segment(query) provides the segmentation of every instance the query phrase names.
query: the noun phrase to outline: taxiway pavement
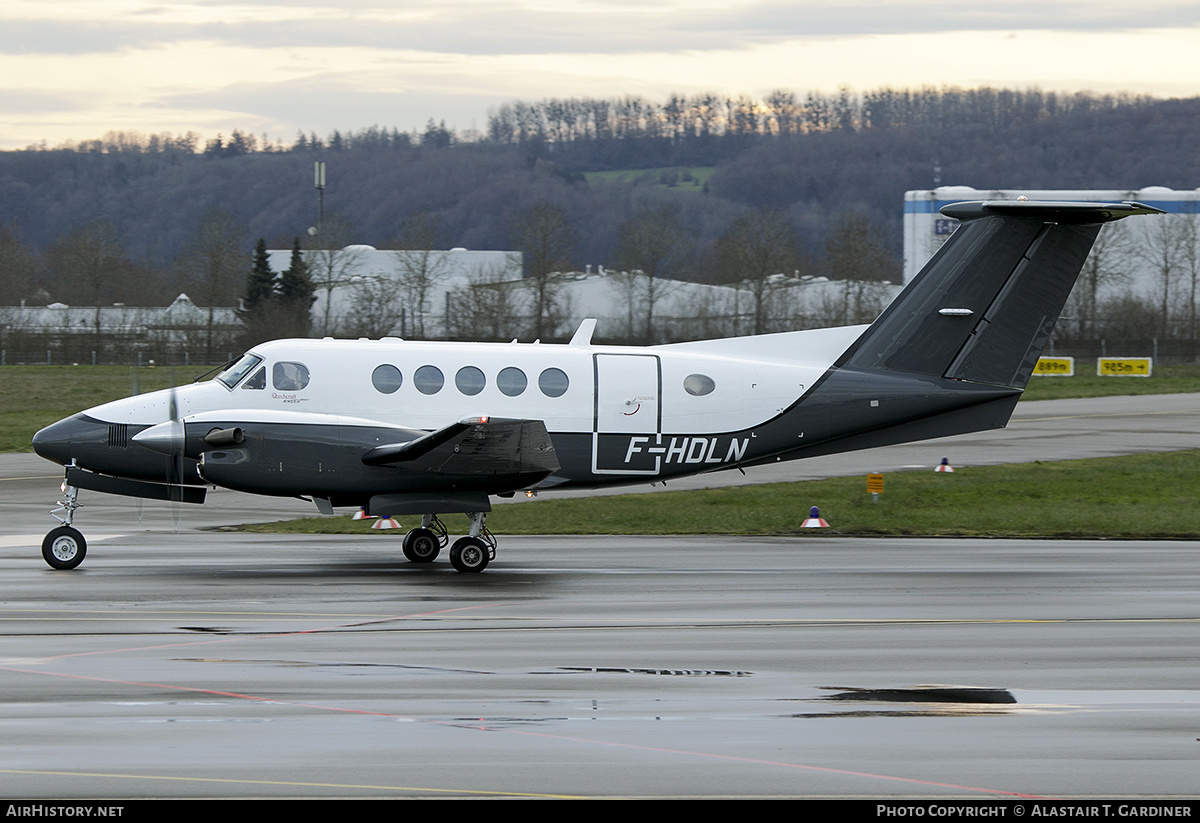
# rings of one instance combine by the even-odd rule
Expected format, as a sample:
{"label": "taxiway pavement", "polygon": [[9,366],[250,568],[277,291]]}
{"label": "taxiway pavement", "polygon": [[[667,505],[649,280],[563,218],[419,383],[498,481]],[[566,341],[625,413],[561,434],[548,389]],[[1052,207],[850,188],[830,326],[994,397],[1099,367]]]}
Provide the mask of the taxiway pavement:
{"label": "taxiway pavement", "polygon": [[[0,796],[34,798],[222,797],[895,797],[987,799],[1196,795],[1200,766],[1200,661],[1200,551],[1186,542],[726,538],[502,537],[500,560],[479,576],[406,563],[389,539],[155,532],[132,533],[70,573],[54,572],[26,552],[0,556]],[[1005,691],[1014,702],[996,704],[997,692],[929,693],[929,685]]]}

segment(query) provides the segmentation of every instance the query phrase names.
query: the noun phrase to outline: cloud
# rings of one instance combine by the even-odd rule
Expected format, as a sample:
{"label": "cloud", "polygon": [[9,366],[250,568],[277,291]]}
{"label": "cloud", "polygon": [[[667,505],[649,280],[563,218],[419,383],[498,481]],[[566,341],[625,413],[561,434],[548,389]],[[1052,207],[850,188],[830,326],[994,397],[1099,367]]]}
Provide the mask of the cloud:
{"label": "cloud", "polygon": [[618,54],[706,50],[807,38],[971,31],[1107,31],[1200,26],[1200,4],[1167,0],[1134,4],[1101,0],[1020,1],[995,4],[893,0],[714,2],[710,0],[664,0],[539,3],[528,0],[449,0],[395,4],[363,0],[338,4],[325,2],[289,3],[256,2],[164,7],[135,2],[122,15],[106,12],[104,0],[85,6],[99,13],[91,18],[11,17],[0,7],[0,54],[82,54],[158,47],[196,39],[237,48],[299,48],[415,49],[440,54]]}
{"label": "cloud", "polygon": [[1023,0],[987,5],[937,0],[820,0],[404,0],[177,0],[158,4],[140,0],[6,0],[0,4],[0,102],[11,115],[0,146],[99,134],[112,130],[229,132],[234,127],[289,139],[298,131],[358,130],[372,124],[421,129],[430,117],[460,129],[485,126],[487,110],[509,100],[551,97],[640,95],[653,99],[702,91],[762,95],[775,88],[822,89],[954,84],[1071,89],[1128,89],[1153,93],[1195,94],[1199,88],[1190,69],[1200,40],[1200,3],[1152,0],[1137,5],[1109,0]]}

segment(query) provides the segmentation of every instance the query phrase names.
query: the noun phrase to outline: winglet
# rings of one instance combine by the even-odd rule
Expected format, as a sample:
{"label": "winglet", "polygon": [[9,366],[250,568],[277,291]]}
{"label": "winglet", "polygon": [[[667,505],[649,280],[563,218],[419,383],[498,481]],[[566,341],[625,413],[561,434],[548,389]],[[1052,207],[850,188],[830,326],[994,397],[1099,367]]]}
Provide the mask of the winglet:
{"label": "winglet", "polygon": [[587,318],[583,320],[570,341],[569,345],[574,346],[586,347],[591,345],[591,339],[595,329],[597,321],[595,318]]}

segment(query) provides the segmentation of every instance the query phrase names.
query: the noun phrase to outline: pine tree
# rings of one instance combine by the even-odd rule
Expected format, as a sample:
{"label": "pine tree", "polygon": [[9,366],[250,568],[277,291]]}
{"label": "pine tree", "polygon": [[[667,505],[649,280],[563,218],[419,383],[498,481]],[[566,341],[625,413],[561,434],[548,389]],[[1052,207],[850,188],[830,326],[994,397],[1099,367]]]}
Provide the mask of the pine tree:
{"label": "pine tree", "polygon": [[254,313],[257,309],[266,305],[275,294],[275,283],[276,275],[270,267],[266,245],[264,238],[259,238],[255,248],[253,265],[247,277],[245,294],[242,301],[242,311],[247,314]]}
{"label": "pine tree", "polygon": [[294,337],[304,337],[309,334],[311,323],[311,308],[316,299],[315,292],[308,265],[303,258],[300,248],[300,241],[297,237],[294,242],[289,268],[283,272],[279,283],[278,294],[285,334]]}
{"label": "pine tree", "polygon": [[265,240],[260,237],[256,244],[252,266],[247,275],[245,290],[238,313],[243,325],[243,345],[249,347],[277,336],[275,328],[279,311],[276,290],[276,274],[270,267]]}

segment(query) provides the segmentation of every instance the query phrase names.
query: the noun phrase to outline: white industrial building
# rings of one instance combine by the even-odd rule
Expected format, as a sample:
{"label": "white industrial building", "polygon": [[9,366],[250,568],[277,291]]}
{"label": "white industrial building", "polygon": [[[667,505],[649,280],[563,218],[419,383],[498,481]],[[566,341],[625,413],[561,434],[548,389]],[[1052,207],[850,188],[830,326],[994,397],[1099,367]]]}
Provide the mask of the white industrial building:
{"label": "white industrial building", "polygon": [[[71,306],[57,302],[46,306],[25,306],[0,307],[0,337],[9,342],[23,338],[37,338],[36,355],[45,354],[46,362],[55,362],[47,351],[47,346],[59,352],[70,352],[74,361],[86,356],[91,348],[91,356],[111,360],[111,354],[102,350],[107,347],[139,360],[143,351],[179,350],[186,363],[189,356],[202,357],[210,338],[221,355],[230,356],[233,339],[242,325],[235,308],[227,307],[204,308],[196,306],[186,294],[181,294],[167,307],[136,307],[117,304],[106,306]],[[21,355],[5,350],[0,362],[22,362]]]}
{"label": "white industrial building", "polygon": [[[480,310],[463,295],[472,285],[507,291],[504,312],[508,327],[523,336],[531,325],[532,282],[523,278],[521,252],[451,250],[430,252],[383,250],[359,244],[335,252],[303,251],[318,296],[312,312],[314,335],[448,338],[470,336],[457,315]],[[659,279],[652,282],[638,271],[632,274],[590,267],[586,271],[553,274],[556,327],[550,336],[565,337],[585,318],[597,318],[597,339],[657,342],[754,333],[755,299],[751,283],[738,287]],[[873,318],[900,288],[889,284],[854,284],[817,277],[797,277],[778,274],[769,279],[768,331],[860,322],[864,311]],[[427,285],[420,306],[407,282],[418,268],[426,274]],[[273,250],[268,253],[272,271],[283,272],[290,264],[291,250]],[[648,312],[652,315],[653,333],[647,338],[644,322]],[[480,322],[478,333],[497,326]]]}
{"label": "white industrial building", "polygon": [[[394,300],[400,303],[395,334],[407,333],[412,327],[415,312],[422,314],[421,321],[444,316],[447,295],[480,280],[519,280],[522,272],[522,256],[519,252],[499,251],[475,251],[459,248],[449,250],[413,251],[380,250],[368,245],[352,245],[336,251],[302,251],[315,287],[316,300],[312,312],[314,333],[336,335],[355,326],[355,318],[363,312],[363,300]],[[428,281],[422,306],[413,305],[403,288],[404,274],[419,267]],[[268,254],[271,269],[280,274],[290,266],[292,250],[270,250]],[[443,330],[435,322],[431,328],[439,335]]]}

